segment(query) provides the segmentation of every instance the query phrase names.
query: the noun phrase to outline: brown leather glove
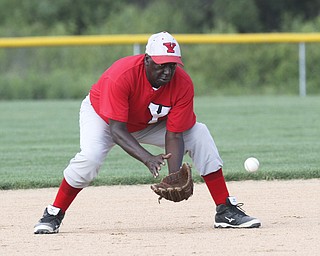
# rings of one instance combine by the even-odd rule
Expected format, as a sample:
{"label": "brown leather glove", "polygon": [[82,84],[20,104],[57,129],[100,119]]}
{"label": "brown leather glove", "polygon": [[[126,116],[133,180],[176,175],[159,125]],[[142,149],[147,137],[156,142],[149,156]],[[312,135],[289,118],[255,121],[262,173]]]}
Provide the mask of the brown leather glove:
{"label": "brown leather glove", "polygon": [[179,202],[183,200],[187,200],[193,194],[193,190],[194,184],[193,184],[191,168],[188,163],[184,163],[179,171],[170,174],[162,179],[162,181],[158,184],[151,185],[151,189],[160,196],[158,200],[159,204],[162,198],[175,202]]}

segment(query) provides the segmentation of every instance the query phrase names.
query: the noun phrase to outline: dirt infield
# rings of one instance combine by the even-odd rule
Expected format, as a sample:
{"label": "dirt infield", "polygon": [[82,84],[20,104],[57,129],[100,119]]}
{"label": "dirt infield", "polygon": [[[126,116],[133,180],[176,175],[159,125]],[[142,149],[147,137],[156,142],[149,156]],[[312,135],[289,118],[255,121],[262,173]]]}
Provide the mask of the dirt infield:
{"label": "dirt infield", "polygon": [[0,191],[1,203],[0,234],[0,255],[11,256],[20,255],[218,255],[233,255],[319,255],[320,247],[320,200],[320,179],[313,180],[277,181],[260,181],[228,182],[228,187],[232,195],[236,195],[239,201],[245,203],[244,208],[248,214],[258,217],[262,222],[262,227],[258,229],[213,229],[214,205],[204,184],[196,184],[194,196],[187,201],[179,203],[173,203],[163,200],[158,204],[156,195],[150,190],[149,186],[130,186],[90,187],[82,191],[69,209],[58,234],[50,235],[33,235],[33,226],[40,217],[45,206],[52,201],[58,189],[49,189],[6,191]]}

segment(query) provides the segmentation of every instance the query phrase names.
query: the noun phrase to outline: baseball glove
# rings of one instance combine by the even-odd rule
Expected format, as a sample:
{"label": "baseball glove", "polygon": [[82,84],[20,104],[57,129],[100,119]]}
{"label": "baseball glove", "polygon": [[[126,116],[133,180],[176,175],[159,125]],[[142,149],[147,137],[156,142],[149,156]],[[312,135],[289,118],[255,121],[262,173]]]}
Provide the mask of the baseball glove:
{"label": "baseball glove", "polygon": [[187,200],[193,193],[193,184],[191,168],[188,164],[184,163],[179,171],[170,174],[162,179],[162,181],[158,184],[151,185],[151,189],[160,196],[158,200],[159,204],[162,198],[175,202],[179,202],[183,200]]}

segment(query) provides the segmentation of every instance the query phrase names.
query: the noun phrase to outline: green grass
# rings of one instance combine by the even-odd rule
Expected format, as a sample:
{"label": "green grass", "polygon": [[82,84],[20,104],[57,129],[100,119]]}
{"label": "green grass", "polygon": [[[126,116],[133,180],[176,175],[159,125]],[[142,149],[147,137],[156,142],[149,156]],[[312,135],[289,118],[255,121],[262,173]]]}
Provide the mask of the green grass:
{"label": "green grass", "polygon": [[[195,109],[199,121],[206,123],[213,135],[224,162],[224,171],[226,180],[259,179],[299,179],[320,178],[320,96],[310,96],[303,98],[292,96],[248,96],[246,97],[197,97],[195,101]],[[79,138],[78,115],[81,100],[74,101],[0,101],[0,189],[36,188],[58,186],[62,178],[64,168],[79,149]],[[110,154],[93,185],[134,184],[147,184],[155,182],[144,165],[128,156],[117,146]],[[256,156],[260,162],[260,170],[256,173],[251,174],[246,172],[243,167],[244,160],[250,156]],[[148,147],[153,153],[161,153],[160,149],[153,147]],[[197,182],[202,181],[194,169],[194,177]],[[162,176],[167,172],[165,168],[162,172]],[[191,161],[187,156],[184,161]]]}

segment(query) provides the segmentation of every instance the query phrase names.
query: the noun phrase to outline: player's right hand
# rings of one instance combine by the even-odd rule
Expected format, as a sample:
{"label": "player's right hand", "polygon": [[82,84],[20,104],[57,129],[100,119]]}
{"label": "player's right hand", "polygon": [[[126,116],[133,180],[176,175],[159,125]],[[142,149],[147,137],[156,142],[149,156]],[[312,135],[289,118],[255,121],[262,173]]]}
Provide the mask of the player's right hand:
{"label": "player's right hand", "polygon": [[145,165],[146,165],[153,176],[155,178],[157,178],[159,175],[159,171],[161,170],[161,166],[165,166],[166,164],[165,160],[170,158],[171,157],[171,153],[167,153],[169,154],[162,154],[153,156],[148,159],[145,163]]}

